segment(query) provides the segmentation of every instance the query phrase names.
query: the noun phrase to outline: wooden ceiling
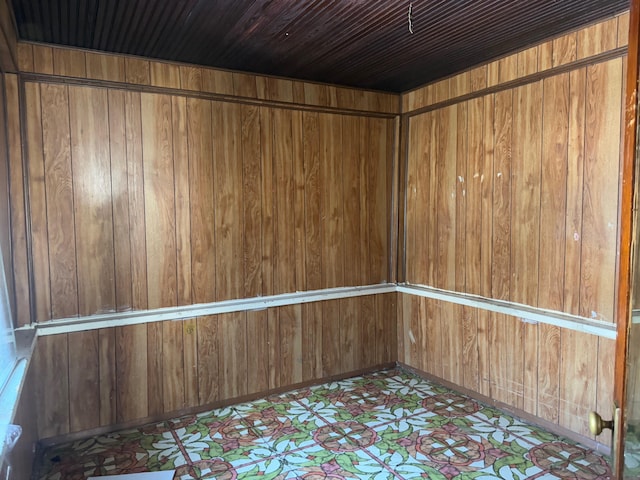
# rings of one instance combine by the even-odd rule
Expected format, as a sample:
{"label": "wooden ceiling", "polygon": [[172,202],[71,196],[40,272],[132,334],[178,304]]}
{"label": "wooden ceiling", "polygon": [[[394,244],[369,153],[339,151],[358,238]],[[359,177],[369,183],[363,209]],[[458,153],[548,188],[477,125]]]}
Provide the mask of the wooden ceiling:
{"label": "wooden ceiling", "polygon": [[[629,8],[627,0],[354,0],[11,0],[21,40],[42,42],[191,63],[216,67],[395,92],[403,92],[575,28],[613,15]],[[409,30],[409,7],[413,34]]]}

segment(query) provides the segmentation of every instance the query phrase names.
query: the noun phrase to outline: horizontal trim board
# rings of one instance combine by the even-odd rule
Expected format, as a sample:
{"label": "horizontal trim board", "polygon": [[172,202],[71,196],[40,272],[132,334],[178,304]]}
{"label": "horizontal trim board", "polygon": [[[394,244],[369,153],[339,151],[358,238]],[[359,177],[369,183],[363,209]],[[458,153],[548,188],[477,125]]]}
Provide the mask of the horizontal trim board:
{"label": "horizontal trim board", "polygon": [[[602,63],[617,58],[621,57],[627,54],[627,46],[616,48],[603,53],[582,59],[566,64],[554,67],[509,81],[446,100],[405,112],[401,112],[403,116],[413,117],[425,113],[443,108],[487,95],[494,94],[506,90],[512,89],[542,80],[546,78],[568,72],[591,65]],[[430,85],[426,85],[420,88],[425,88]]]}
{"label": "horizontal trim board", "polygon": [[291,110],[370,117],[377,118],[392,119],[400,115],[399,113],[389,113],[366,110],[316,105],[303,103],[287,102],[224,94],[168,87],[164,87],[85,78],[23,72],[19,74],[21,82],[43,83],[123,90],[142,93],[161,94],[186,97],[256,106],[261,106],[279,108]]}
{"label": "horizontal trim board", "polygon": [[186,306],[162,308],[151,310],[116,312],[79,317],[73,317],[48,321],[17,329],[17,331],[35,328],[38,335],[51,335],[138,324],[164,321],[181,320],[197,317],[227,313],[258,310],[276,307],[330,300],[397,292],[395,284],[379,284],[375,285],[352,287],[343,287],[243,299],[231,300]]}
{"label": "horizontal trim board", "polygon": [[534,323],[543,323],[580,332],[594,335],[610,339],[616,339],[616,324],[596,319],[589,319],[574,315],[529,306],[512,302],[487,298],[471,294],[466,294],[419,285],[407,284],[401,284],[396,288],[399,293],[415,295],[495,312],[520,318],[523,322]]}

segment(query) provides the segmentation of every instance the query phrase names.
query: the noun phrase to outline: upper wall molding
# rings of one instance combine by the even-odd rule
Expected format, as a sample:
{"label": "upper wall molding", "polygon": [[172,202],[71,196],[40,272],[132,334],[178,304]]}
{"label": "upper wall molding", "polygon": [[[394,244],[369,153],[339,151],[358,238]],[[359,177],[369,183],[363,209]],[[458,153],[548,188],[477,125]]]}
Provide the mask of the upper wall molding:
{"label": "upper wall molding", "polygon": [[582,28],[472,69],[402,94],[402,114],[408,114],[426,110],[440,104],[455,103],[466,98],[512,87],[518,83],[527,83],[543,77],[554,75],[561,70],[570,70],[591,62],[602,61],[604,57],[620,56],[625,54],[628,42],[629,20],[629,12],[608,19]]}
{"label": "upper wall molding", "polygon": [[51,76],[72,78],[78,80],[113,82],[144,87],[166,88],[194,93],[212,94],[247,99],[276,102],[293,105],[389,114],[398,114],[400,110],[400,96],[395,94],[252,74],[177,63],[152,60],[134,56],[110,54],[38,43],[19,42],[17,46],[18,54],[18,66],[21,73],[30,73]]}

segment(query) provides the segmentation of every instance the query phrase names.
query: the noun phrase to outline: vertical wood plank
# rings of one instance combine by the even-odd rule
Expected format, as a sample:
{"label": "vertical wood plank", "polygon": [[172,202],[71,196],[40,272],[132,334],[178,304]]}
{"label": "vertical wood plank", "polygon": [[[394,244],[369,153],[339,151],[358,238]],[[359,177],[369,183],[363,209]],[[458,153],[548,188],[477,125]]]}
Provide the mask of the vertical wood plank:
{"label": "vertical wood plank", "polygon": [[281,385],[289,385],[300,383],[303,377],[302,342],[302,306],[300,305],[278,307],[280,342],[280,381]]}
{"label": "vertical wood plank", "polygon": [[184,376],[184,397],[186,406],[203,405],[200,403],[199,390],[199,381],[198,360],[199,356],[198,339],[198,318],[194,318],[182,321],[183,354]]}
{"label": "vertical wood plank", "polygon": [[180,89],[180,71],[177,65],[156,61],[152,61],[150,64],[150,84],[153,86]]}
{"label": "vertical wood plank", "polygon": [[162,379],[163,383],[162,388],[162,400],[163,412],[171,412],[185,407],[184,376],[184,347],[181,321],[165,321],[161,322],[162,334]]}
{"label": "vertical wood plank", "polygon": [[56,75],[73,77],[86,78],[85,52],[78,50],[62,48],[53,48],[53,74]]}
{"label": "vertical wood plank", "polygon": [[368,212],[369,216],[369,248],[371,267],[371,277],[369,283],[374,284],[386,282],[389,278],[388,256],[389,252],[388,237],[390,212],[389,205],[390,190],[386,187],[389,176],[389,167],[392,156],[390,151],[391,145],[391,128],[392,124],[390,120],[375,118],[370,118],[369,127],[369,152],[372,163],[369,167],[367,178],[367,197],[370,203]]}
{"label": "vertical wood plank", "polygon": [[306,287],[309,291],[322,288],[322,258],[321,215],[321,182],[320,159],[319,114],[312,112],[303,112],[303,155],[305,192],[305,259]]}
{"label": "vertical wood plank", "polygon": [[262,263],[262,215],[261,206],[262,202],[261,177],[260,120],[258,107],[242,105],[241,111],[242,178],[243,226],[244,247],[243,260],[244,281],[243,292],[244,297],[252,297],[261,295],[263,282],[261,269]]}
{"label": "vertical wood plank", "polygon": [[75,216],[78,271],[78,292],[79,314],[84,315],[115,310],[115,283],[114,260],[112,195],[111,191],[108,105],[107,94],[105,90],[69,87],[71,146],[71,153],[74,160],[73,169],[74,211]]}
{"label": "vertical wood plank", "polygon": [[275,197],[274,256],[274,293],[285,293],[295,291],[295,216],[292,211],[292,207],[294,200],[293,165],[292,124],[292,115],[290,110],[273,109],[272,124],[274,138],[273,153],[273,166]]}
{"label": "vertical wood plank", "polygon": [[193,303],[207,303],[215,300],[216,276],[215,211],[214,200],[215,196],[213,152],[211,124],[212,120],[212,102],[189,98],[187,102],[187,130],[189,150],[189,199],[190,211],[191,279],[192,299]]}
{"label": "vertical wood plank", "polygon": [[116,368],[117,388],[116,397],[117,421],[122,422],[137,418],[143,418],[148,416],[147,359],[147,326],[143,324],[120,327],[117,327],[115,332],[116,342]]}
{"label": "vertical wood plank", "polygon": [[212,109],[212,126],[214,153],[215,189],[216,221],[215,235],[216,241],[216,300],[223,300],[241,297],[243,292],[242,263],[244,245],[242,231],[242,173],[241,146],[237,140],[240,135],[241,119],[240,106],[227,103],[215,103]]}
{"label": "vertical wood plank", "polygon": [[51,314],[53,318],[63,318],[78,314],[78,294],[74,207],[74,195],[71,150],[71,139],[69,117],[69,104],[68,89],[64,86],[42,84],[41,89],[42,115],[42,144],[44,159],[45,189],[47,193],[46,206],[49,258],[49,269],[51,276]]}
{"label": "vertical wood plank", "polygon": [[340,304],[339,300],[329,300],[322,303],[323,312],[322,345],[322,354],[323,376],[329,376],[339,374],[342,370],[341,363],[340,340],[341,336],[340,329]]}
{"label": "vertical wood plank", "polygon": [[131,258],[132,305],[133,309],[147,309],[148,303],[146,233],[144,177],[142,142],[141,94],[133,92],[125,92],[125,99],[127,180],[129,199],[130,252],[135,252]]}
{"label": "vertical wood plank", "polygon": [[192,289],[191,228],[191,222],[189,178],[189,146],[187,108],[187,100],[183,97],[173,96],[172,101],[172,133],[174,180],[175,224],[176,250],[177,254],[176,261],[176,283],[177,305],[188,305],[192,303]]}
{"label": "vertical wood plank", "polygon": [[118,386],[117,381],[116,358],[116,328],[107,328],[98,330],[98,340],[99,356],[98,360],[99,370],[100,421],[99,422],[100,426],[107,426],[117,424],[117,394]]}
{"label": "vertical wood plank", "polygon": [[307,381],[323,377],[322,364],[323,353],[322,350],[323,328],[323,319],[322,314],[323,310],[321,302],[314,302],[302,305],[302,360],[303,364],[302,369],[302,381]]}
{"label": "vertical wood plank", "polygon": [[[99,364],[98,330],[78,332],[68,335],[68,343],[69,408],[69,427],[71,432],[86,430],[99,426],[100,420],[100,400],[99,381],[100,377]],[[60,377],[59,371],[55,379]]]}
{"label": "vertical wood plank", "polygon": [[29,180],[29,189],[31,245],[33,285],[32,290],[35,310],[33,313],[35,321],[43,321],[51,319],[50,275],[49,264],[48,237],[46,213],[47,206],[44,161],[40,85],[27,82],[25,86],[26,121],[26,140],[29,147],[27,167],[27,172]]}
{"label": "vertical wood plank", "polygon": [[340,300],[340,337],[341,367],[343,372],[348,372],[356,370],[359,366],[360,336],[359,298],[350,298]]}
{"label": "vertical wood plank", "polygon": [[362,247],[360,235],[360,219],[364,213],[360,208],[360,181],[358,129],[358,117],[342,116],[342,122],[343,179],[344,202],[345,274],[344,286],[361,285],[362,272],[361,272],[359,251]]}
{"label": "vertical wood plank", "polygon": [[259,113],[260,117],[260,141],[261,153],[260,164],[261,168],[262,200],[261,210],[262,220],[261,232],[262,244],[262,264],[261,268],[262,274],[262,290],[264,295],[271,295],[274,291],[274,243],[275,239],[274,232],[275,198],[273,163],[274,163],[272,143],[273,139],[272,133],[271,110],[265,107],[260,107]]}
{"label": "vertical wood plank", "polygon": [[221,398],[220,386],[219,353],[220,338],[218,329],[220,320],[218,316],[197,317],[197,334],[198,356],[197,361],[199,404],[204,405],[215,401]]}
{"label": "vertical wood plank", "polygon": [[125,58],[122,56],[106,54],[93,53],[85,52],[86,66],[86,76],[91,79],[112,81],[117,82],[125,82]]}
{"label": "vertical wood plank", "polygon": [[163,414],[164,408],[164,390],[163,353],[164,344],[162,322],[154,322],[146,324],[147,332],[147,386],[148,392],[147,396],[148,404],[148,415],[157,415]]}
{"label": "vertical wood plank", "polygon": [[202,68],[202,91],[227,95],[233,95],[233,78],[231,72],[224,71],[207,68]]}
{"label": "vertical wood plank", "polygon": [[69,377],[68,334],[45,336],[38,339],[37,352],[36,376],[39,380],[36,385],[36,401],[38,412],[38,437],[43,438],[69,433],[70,423],[69,400]]}
{"label": "vertical wood plank", "polygon": [[585,143],[583,224],[581,262],[581,300],[580,313],[584,316],[613,321],[613,307],[615,275],[616,236],[618,196],[610,193],[618,191],[618,183],[620,136],[620,124],[622,72],[622,59],[616,59],[603,63],[587,67],[586,100],[586,134]]}
{"label": "vertical wood plank", "polygon": [[484,98],[478,98],[468,102],[468,155],[467,172],[465,184],[466,194],[466,223],[465,227],[466,235],[465,256],[466,260],[465,275],[466,292],[474,294],[481,294],[482,239],[484,235],[482,229],[483,184],[484,175],[484,149],[483,138],[485,125],[483,121],[484,115]]}
{"label": "vertical wood plank", "polygon": [[269,378],[269,388],[272,389],[277,388],[281,386],[281,356],[280,352],[281,348],[281,342],[279,324],[279,312],[278,308],[271,308],[267,310],[268,320],[268,344],[269,370],[268,374]]}
{"label": "vertical wood plank", "polygon": [[577,56],[577,34],[573,32],[557,38],[553,40],[552,55],[552,65],[555,67],[576,61]]}
{"label": "vertical wood plank", "polygon": [[132,263],[130,241],[131,236],[129,210],[130,206],[128,184],[127,146],[125,106],[125,93],[117,90],[108,90],[109,139],[111,187],[113,218],[113,233],[115,269],[115,294],[116,310],[121,311],[131,310],[133,306],[132,295],[132,276],[131,267]]}
{"label": "vertical wood plank", "polygon": [[33,45],[33,54],[34,58],[33,61],[34,69],[37,73],[48,74],[54,74],[53,61],[53,48],[40,45]]}
{"label": "vertical wood plank", "polygon": [[219,340],[218,350],[219,354],[218,361],[219,367],[220,397],[226,399],[232,399],[246,394],[248,389],[247,382],[247,352],[246,317],[245,311],[235,313],[223,314],[219,315]]}
{"label": "vertical wood plank", "polygon": [[187,66],[179,66],[180,77],[180,81],[181,89],[185,90],[189,90],[202,91],[202,71],[200,68]]}
{"label": "vertical wood plank", "polygon": [[246,313],[247,333],[247,393],[263,392],[269,390],[269,363],[268,340],[268,310],[261,310],[259,311],[249,311]]}
{"label": "vertical wood plank", "polygon": [[[492,249],[493,238],[492,225],[493,218],[494,160],[494,146],[495,142],[494,127],[495,105],[495,95],[484,96],[483,137],[483,162],[479,177],[482,191],[481,212],[481,233],[480,294],[486,297],[492,297],[492,266],[493,262]],[[479,319],[479,327],[482,328],[487,317],[482,315]]]}
{"label": "vertical wood plank", "polygon": [[129,83],[146,85],[150,85],[151,83],[150,63],[149,61],[131,57],[125,57],[125,81]]}
{"label": "vertical wood plank", "polygon": [[294,220],[295,276],[295,291],[306,291],[306,267],[305,247],[306,243],[305,232],[305,180],[304,163],[303,112],[295,110],[292,113],[292,139],[293,179],[292,186],[293,190]]}
{"label": "vertical wood plank", "polygon": [[169,96],[150,94],[141,94],[141,103],[144,185],[144,196],[146,232],[148,302],[150,308],[175,306],[177,301],[176,268],[175,212],[174,185],[173,150],[171,128],[172,123],[171,100]]}

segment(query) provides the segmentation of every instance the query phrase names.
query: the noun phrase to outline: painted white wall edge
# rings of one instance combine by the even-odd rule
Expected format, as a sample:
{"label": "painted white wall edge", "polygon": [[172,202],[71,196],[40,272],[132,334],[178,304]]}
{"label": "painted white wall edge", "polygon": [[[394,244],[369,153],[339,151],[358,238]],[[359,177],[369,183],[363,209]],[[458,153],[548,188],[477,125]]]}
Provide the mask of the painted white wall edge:
{"label": "painted white wall edge", "polygon": [[16,329],[17,331],[35,329],[38,335],[50,335],[113,327],[172,320],[182,320],[195,317],[244,311],[259,310],[275,307],[338,299],[396,292],[425,297],[509,315],[530,323],[543,323],[611,339],[616,339],[616,326],[612,323],[597,319],[590,319],[578,316],[480,296],[449,291],[421,285],[407,284],[378,284],[365,286],[334,288],[269,296],[149,310],[104,313],[89,316],[64,318],[36,324]]}

